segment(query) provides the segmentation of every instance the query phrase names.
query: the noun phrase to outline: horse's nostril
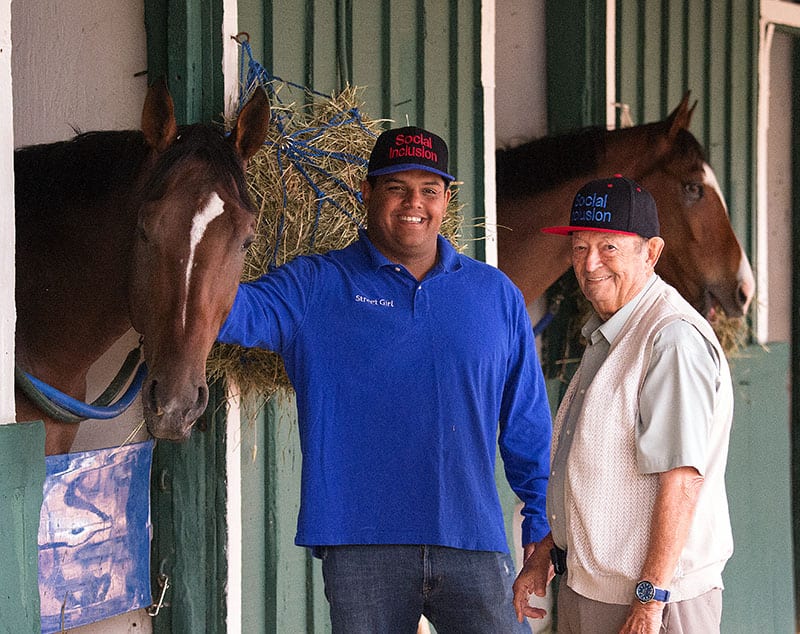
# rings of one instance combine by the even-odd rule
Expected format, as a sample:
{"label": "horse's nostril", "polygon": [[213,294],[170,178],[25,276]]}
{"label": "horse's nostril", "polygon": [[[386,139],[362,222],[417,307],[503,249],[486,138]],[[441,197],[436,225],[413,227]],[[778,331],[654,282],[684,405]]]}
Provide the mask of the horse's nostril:
{"label": "horse's nostril", "polygon": [[742,308],[743,313],[746,313],[752,300],[754,293],[754,286],[746,281],[738,285],[738,297],[739,303]]}
{"label": "horse's nostril", "polygon": [[198,396],[196,404],[198,410],[204,410],[208,402],[208,389],[206,385],[203,385],[198,388]]}

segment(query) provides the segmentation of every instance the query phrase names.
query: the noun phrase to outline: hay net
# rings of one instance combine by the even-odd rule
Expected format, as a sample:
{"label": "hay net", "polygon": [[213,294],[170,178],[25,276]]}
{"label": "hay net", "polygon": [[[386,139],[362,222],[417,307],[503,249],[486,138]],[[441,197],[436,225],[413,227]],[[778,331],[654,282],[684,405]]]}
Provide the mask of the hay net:
{"label": "hay net", "polygon": [[[388,120],[370,119],[363,114],[358,88],[347,86],[338,94],[326,95],[271,75],[254,57],[248,41],[240,35],[236,38],[242,48],[240,75],[239,111],[259,86],[266,90],[271,102],[271,123],[268,136],[262,147],[248,163],[247,183],[258,214],[255,240],[245,259],[242,281],[250,281],[298,256],[343,248],[357,239],[358,229],[366,224],[366,216],[360,191],[371,149]],[[273,352],[216,343],[206,363],[209,381],[222,378],[236,384],[244,399],[267,398],[280,389],[292,389],[281,359]],[[461,209],[454,193],[440,232],[457,248],[461,229]]]}

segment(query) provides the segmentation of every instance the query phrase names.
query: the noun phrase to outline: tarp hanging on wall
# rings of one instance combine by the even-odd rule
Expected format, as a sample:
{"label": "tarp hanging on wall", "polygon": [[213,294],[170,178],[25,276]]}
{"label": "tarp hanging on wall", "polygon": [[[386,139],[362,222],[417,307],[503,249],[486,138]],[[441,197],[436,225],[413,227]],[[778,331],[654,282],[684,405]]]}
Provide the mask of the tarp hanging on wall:
{"label": "tarp hanging on wall", "polygon": [[39,581],[42,633],[56,632],[94,622],[152,604],[149,572],[151,530],[150,511],[150,475],[154,442],[148,441],[121,447],[46,457],[46,476],[39,531]]}

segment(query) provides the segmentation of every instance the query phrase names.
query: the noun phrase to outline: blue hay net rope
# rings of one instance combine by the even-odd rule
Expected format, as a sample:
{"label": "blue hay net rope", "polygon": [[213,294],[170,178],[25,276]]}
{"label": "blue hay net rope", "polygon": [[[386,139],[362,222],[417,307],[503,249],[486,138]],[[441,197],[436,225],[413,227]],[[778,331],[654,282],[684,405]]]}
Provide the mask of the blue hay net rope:
{"label": "blue hay net rope", "polygon": [[[330,128],[356,125],[374,138],[378,137],[364,124],[358,108],[354,107],[335,115],[324,124],[312,127],[305,127],[293,132],[286,131],[293,114],[289,109],[272,110],[272,123],[280,133],[281,141],[279,145],[269,140],[264,143],[276,145],[278,166],[282,175],[287,173],[287,167],[292,167],[302,176],[315,195],[316,211],[309,247],[313,249],[318,226],[324,205],[329,204],[361,227],[359,220],[338,201],[329,195],[319,184],[323,181],[355,198],[359,203],[363,202],[360,191],[353,188],[322,165],[332,160],[366,169],[368,162],[366,158],[351,153],[330,151],[318,147],[317,142]],[[271,73],[255,60],[248,39],[236,37],[242,48],[240,59],[240,86],[238,102],[238,111],[244,106],[250,94],[259,86],[265,89],[272,103],[283,103],[275,84],[281,84],[301,90],[305,93],[330,100],[331,96],[285,80]],[[280,218],[271,266],[275,266],[283,232],[284,220]],[[282,176],[283,207],[287,206],[288,198],[285,176]]]}

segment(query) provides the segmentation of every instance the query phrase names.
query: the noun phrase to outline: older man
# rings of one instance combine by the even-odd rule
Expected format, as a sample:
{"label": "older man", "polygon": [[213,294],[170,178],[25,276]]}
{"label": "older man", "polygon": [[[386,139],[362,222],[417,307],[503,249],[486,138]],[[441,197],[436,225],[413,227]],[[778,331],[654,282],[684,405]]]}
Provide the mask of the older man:
{"label": "older man", "polygon": [[556,415],[547,503],[551,549],[539,547],[525,564],[514,585],[517,618],[541,614],[526,604],[531,592],[541,596],[554,573],[564,573],[556,602],[559,633],[676,632],[719,632],[721,614],[722,571],[733,550],[724,479],[733,403],[731,378],[725,356],[708,322],[653,271],[664,246],[653,196],[636,183],[619,175],[587,183],[575,196],[569,226],[544,229],[549,233],[571,236],[573,266],[580,288],[596,311],[581,331],[589,344]]}

